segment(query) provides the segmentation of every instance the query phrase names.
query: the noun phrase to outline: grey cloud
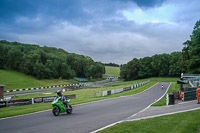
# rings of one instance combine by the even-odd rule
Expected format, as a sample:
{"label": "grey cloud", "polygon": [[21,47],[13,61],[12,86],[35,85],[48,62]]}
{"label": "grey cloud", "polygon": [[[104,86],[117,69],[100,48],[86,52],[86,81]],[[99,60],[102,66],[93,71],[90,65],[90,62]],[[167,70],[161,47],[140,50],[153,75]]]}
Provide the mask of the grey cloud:
{"label": "grey cloud", "polygon": [[[176,51],[180,51],[182,48],[182,43],[187,40],[184,39],[188,34],[188,28],[183,28],[179,25],[172,27],[169,25],[153,25],[149,24],[143,25],[133,24],[129,26],[129,30],[123,30],[123,28],[119,26],[119,31],[117,26],[114,28],[109,30],[109,32],[99,32],[94,30],[95,25],[82,27],[70,24],[70,23],[63,22],[52,27],[48,30],[35,35],[36,34],[26,34],[16,35],[18,41],[30,43],[34,43],[42,45],[54,46],[65,49],[66,51],[86,55],[92,57],[95,61],[109,62],[113,62],[121,64],[126,63],[133,58],[139,58],[147,56],[151,56],[155,54],[168,53]],[[102,22],[102,27],[105,27],[103,23]],[[184,34],[185,30],[187,32]]]}
{"label": "grey cloud", "polygon": [[[120,64],[126,63],[134,58],[139,58],[147,56],[151,56],[155,54],[168,53],[176,51],[181,51],[182,47],[183,47],[182,43],[188,39],[192,31],[194,23],[196,22],[196,18],[200,16],[195,15],[195,19],[188,21],[187,19],[191,17],[190,15],[193,11],[187,13],[183,10],[187,7],[179,7],[179,12],[176,12],[174,20],[175,24],[158,23],[154,24],[148,23],[143,24],[139,24],[133,21],[127,21],[124,17],[122,13],[123,10],[138,7],[133,3],[124,3],[121,5],[120,1],[117,3],[110,1],[109,4],[101,10],[105,3],[96,8],[92,6],[98,3],[94,2],[88,6],[82,6],[87,8],[83,9],[86,15],[87,23],[81,18],[79,22],[74,23],[70,20],[64,19],[57,19],[49,24],[44,29],[40,30],[36,30],[33,32],[23,31],[25,32],[14,32],[8,30],[8,28],[3,30],[7,30],[10,32],[4,34],[0,32],[0,39],[6,39],[10,41],[17,41],[25,43],[31,43],[38,44],[42,46],[49,46],[53,47],[62,48],[69,52],[81,54],[92,57],[96,61],[107,62],[105,63],[114,62]],[[44,25],[49,22],[44,21],[44,16],[41,17],[40,21],[44,22]],[[195,8],[199,6],[194,5],[194,12],[200,12]],[[29,19],[23,19],[20,21],[28,21]],[[172,3],[175,1],[168,1],[168,3]],[[192,10],[192,5],[188,10]],[[77,23],[82,22],[82,25]],[[87,1],[84,3],[87,4]],[[48,21],[52,19],[48,19]],[[115,5],[108,5],[113,4]]]}

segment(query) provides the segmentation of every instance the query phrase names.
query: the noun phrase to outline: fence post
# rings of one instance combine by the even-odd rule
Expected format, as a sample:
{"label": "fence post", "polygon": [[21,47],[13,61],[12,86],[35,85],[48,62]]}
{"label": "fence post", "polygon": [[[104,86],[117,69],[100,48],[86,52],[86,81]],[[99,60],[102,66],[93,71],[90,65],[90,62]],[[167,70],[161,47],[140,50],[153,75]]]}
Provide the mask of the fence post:
{"label": "fence post", "polygon": [[169,103],[169,97],[167,93],[166,95],[166,105],[170,104]]}
{"label": "fence post", "polygon": [[32,104],[34,104],[34,98],[32,98]]}

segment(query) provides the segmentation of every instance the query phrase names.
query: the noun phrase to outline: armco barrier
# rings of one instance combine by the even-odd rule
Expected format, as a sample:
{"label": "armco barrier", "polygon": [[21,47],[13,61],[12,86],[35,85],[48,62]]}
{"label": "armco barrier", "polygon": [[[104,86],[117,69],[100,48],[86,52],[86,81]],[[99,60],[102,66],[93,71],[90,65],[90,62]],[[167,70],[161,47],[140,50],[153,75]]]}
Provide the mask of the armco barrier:
{"label": "armco barrier", "polygon": [[[4,107],[15,106],[21,105],[34,104],[38,103],[51,102],[55,99],[56,96],[52,96],[50,97],[43,97],[28,99],[13,100],[5,101],[0,101],[0,107]],[[76,95],[74,94],[70,95],[66,95],[65,97],[69,99],[76,99]]]}
{"label": "armco barrier", "polygon": [[52,102],[56,97],[57,96],[53,96],[51,97],[44,97],[36,98],[32,98],[32,104],[39,103]]}
{"label": "armco barrier", "polygon": [[14,106],[23,105],[32,104],[32,99],[21,99],[19,100],[10,100],[6,102],[6,107],[10,106]]}
{"label": "armco barrier", "polygon": [[[38,103],[51,102],[57,97],[55,96],[51,96],[53,97],[44,97],[36,98],[32,98],[32,104]],[[76,99],[76,95],[74,94],[70,95],[66,95],[66,97],[65,95],[66,99]]]}
{"label": "armco barrier", "polygon": [[118,89],[114,90],[114,94],[119,93],[123,91],[123,88]]}
{"label": "armco barrier", "polygon": [[126,91],[131,90],[131,87],[127,87],[122,89],[124,90],[122,91]]}
{"label": "armco barrier", "polygon": [[56,97],[43,97],[43,102],[52,102],[55,98]]}
{"label": "armco barrier", "polygon": [[136,84],[132,85],[132,86],[118,89],[114,90],[104,91],[102,92],[102,96],[105,96],[114,94],[119,93],[124,91],[128,91],[129,90],[134,89],[141,86],[146,84],[150,82],[149,80],[147,81]]}
{"label": "armco barrier", "polygon": [[32,104],[38,103],[42,103],[43,102],[43,98],[42,97],[40,98],[34,98],[32,99],[33,103]]}

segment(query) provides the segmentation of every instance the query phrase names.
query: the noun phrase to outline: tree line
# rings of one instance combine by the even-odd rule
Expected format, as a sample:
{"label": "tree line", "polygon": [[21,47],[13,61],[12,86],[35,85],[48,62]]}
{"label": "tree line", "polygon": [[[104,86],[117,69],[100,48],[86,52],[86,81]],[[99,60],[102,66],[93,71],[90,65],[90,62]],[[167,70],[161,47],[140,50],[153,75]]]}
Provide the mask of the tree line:
{"label": "tree line", "polygon": [[10,42],[3,40],[1,41],[0,42],[0,69],[10,69],[18,71],[26,74],[31,75],[39,79],[49,79],[63,77],[61,78],[70,79],[75,77],[92,78],[99,78],[105,73],[105,69],[104,65],[100,62],[94,62],[90,57],[67,52],[62,49],[58,49],[53,47],[41,47],[38,45],[23,44],[18,42]]}
{"label": "tree line", "polygon": [[119,67],[119,65],[115,63],[104,63],[105,66],[108,66]]}
{"label": "tree line", "polygon": [[200,20],[198,21],[197,21],[195,25],[191,37],[190,35],[190,39],[183,43],[184,46],[181,52],[174,52],[170,54],[157,54],[151,57],[147,57],[141,58],[139,59],[135,58],[127,63],[127,64],[122,65],[120,68],[120,75],[122,79],[127,80],[133,80],[141,78],[156,77],[180,77],[180,74],[183,73],[199,74],[200,72]]}

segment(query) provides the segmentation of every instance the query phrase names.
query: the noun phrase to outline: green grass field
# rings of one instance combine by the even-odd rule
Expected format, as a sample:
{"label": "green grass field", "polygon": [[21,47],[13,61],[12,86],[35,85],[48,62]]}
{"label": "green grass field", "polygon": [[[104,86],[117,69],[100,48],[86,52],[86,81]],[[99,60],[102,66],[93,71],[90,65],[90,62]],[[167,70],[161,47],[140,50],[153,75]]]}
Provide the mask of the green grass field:
{"label": "green grass field", "polygon": [[119,67],[105,66],[106,71],[106,75],[110,76],[119,77],[120,77],[120,67]]}
{"label": "green grass field", "polygon": [[154,118],[141,120],[130,122],[126,122],[118,124],[114,126],[110,127],[98,132],[99,133],[199,133],[200,131],[200,120],[199,118],[200,110],[195,110],[197,111],[192,111],[176,114],[165,116],[158,117]]}
{"label": "green grass field", "polygon": [[74,80],[67,80],[63,79],[61,80],[57,79],[45,80],[37,80],[36,78],[26,75],[25,74],[10,70],[4,70],[0,69],[0,84],[2,84],[6,85],[4,89],[4,90],[21,89],[25,88],[40,87],[52,85],[69,84],[74,83],[78,83]]}

